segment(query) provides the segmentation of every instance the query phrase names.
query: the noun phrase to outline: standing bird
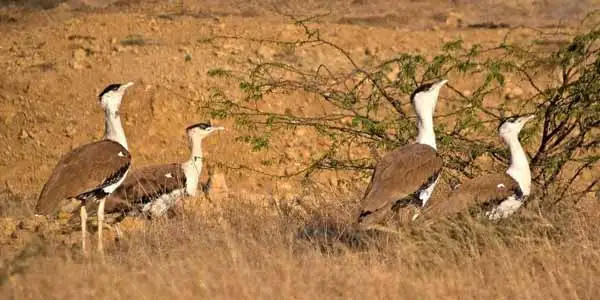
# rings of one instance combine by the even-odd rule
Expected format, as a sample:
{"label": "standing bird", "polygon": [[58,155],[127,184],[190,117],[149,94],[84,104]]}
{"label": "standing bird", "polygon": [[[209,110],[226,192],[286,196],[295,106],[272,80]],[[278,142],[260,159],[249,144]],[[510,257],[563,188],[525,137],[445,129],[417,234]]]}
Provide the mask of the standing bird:
{"label": "standing bird", "polygon": [[365,228],[373,226],[395,208],[410,205],[424,206],[430,198],[442,169],[443,161],[437,152],[436,141],[433,124],[433,116],[440,89],[446,84],[447,80],[422,85],[413,92],[410,98],[417,117],[418,135],[415,143],[400,147],[384,155],[377,163],[369,185],[360,204],[360,213],[358,217],[358,225]]}
{"label": "standing bird", "polygon": [[105,132],[102,140],[80,146],[65,154],[59,161],[53,170],[51,175],[40,193],[35,209],[36,214],[55,216],[61,212],[72,213],[80,207],[82,242],[82,251],[87,254],[86,239],[86,225],[87,217],[86,204],[93,202],[98,202],[98,252],[103,253],[102,234],[102,227],[105,197],[117,189],[123,181],[130,167],[131,159],[124,131],[121,124],[119,113],[119,108],[125,92],[134,83],[130,82],[123,84],[112,84],[106,87],[99,95],[100,102],[105,112]]}
{"label": "standing bird", "polygon": [[[118,223],[130,213],[138,213],[151,217],[158,217],[163,215],[176,204],[178,200],[186,196],[195,196],[197,193],[200,175],[203,167],[204,159],[202,148],[202,140],[213,132],[225,129],[221,127],[216,127],[206,123],[199,123],[187,127],[186,131],[191,151],[190,159],[182,163],[176,163],[145,166],[132,170],[118,189],[107,198],[105,210],[108,215],[107,223]],[[118,236],[120,232],[116,226]]]}
{"label": "standing bird", "polygon": [[531,187],[531,172],[526,154],[519,141],[518,136],[525,123],[533,119],[534,115],[520,117],[512,117],[503,122],[499,128],[499,135],[509,147],[511,162],[507,172],[477,177],[463,183],[450,192],[446,199],[436,199],[423,213],[424,217],[441,217],[464,211],[472,207],[487,208],[492,208],[486,212],[486,216],[491,219],[497,219],[507,217],[519,209],[526,197],[530,195]]}

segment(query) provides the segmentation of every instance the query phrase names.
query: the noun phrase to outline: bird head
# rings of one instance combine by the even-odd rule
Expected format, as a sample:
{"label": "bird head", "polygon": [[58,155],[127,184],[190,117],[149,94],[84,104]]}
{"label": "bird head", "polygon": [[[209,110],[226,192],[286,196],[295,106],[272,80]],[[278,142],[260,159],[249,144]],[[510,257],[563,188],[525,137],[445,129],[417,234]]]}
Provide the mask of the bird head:
{"label": "bird head", "polygon": [[517,138],[520,132],[526,123],[535,117],[534,113],[529,115],[511,117],[503,121],[498,130],[500,135],[505,141],[513,138]]}
{"label": "bird head", "polygon": [[440,89],[449,81],[444,79],[436,82],[427,83],[420,86],[413,92],[410,98],[417,115],[420,115],[425,113],[429,114],[433,114],[438,98]]}
{"label": "bird head", "polygon": [[135,84],[132,82],[121,84],[111,84],[106,87],[99,95],[99,100],[104,110],[113,111],[118,111],[121,104],[122,98],[125,92],[130,86]]}
{"label": "bird head", "polygon": [[191,141],[198,140],[200,140],[212,133],[220,130],[224,130],[224,127],[220,126],[213,126],[209,123],[199,123],[188,126],[186,129],[186,132],[188,137]]}

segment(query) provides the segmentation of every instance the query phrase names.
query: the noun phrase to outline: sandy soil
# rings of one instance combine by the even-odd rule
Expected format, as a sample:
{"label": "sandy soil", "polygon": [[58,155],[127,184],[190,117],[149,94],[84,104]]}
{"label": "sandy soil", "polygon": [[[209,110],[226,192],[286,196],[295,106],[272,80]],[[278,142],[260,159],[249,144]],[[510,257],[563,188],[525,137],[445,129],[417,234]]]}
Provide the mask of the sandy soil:
{"label": "sandy soil", "polygon": [[[75,146],[99,137],[102,132],[102,113],[95,100],[98,92],[110,82],[136,81],[136,86],[129,91],[122,108],[124,124],[136,165],[184,160],[188,152],[182,130],[189,124],[206,119],[201,108],[210,87],[219,85],[228,90],[237,89],[233,82],[229,86],[206,76],[207,71],[216,68],[234,69],[242,64],[245,57],[272,59],[279,49],[264,45],[226,41],[216,45],[204,44],[196,41],[215,35],[238,35],[247,37],[290,39],[299,36],[299,29],[287,19],[274,14],[267,5],[251,4],[238,5],[235,1],[196,3],[179,3],[155,2],[143,4],[134,2],[119,2],[105,9],[91,8],[73,9],[64,3],[51,10],[1,9],[0,14],[0,31],[4,37],[0,42],[1,101],[0,116],[0,138],[4,148],[0,163],[4,189],[11,194],[18,195],[30,206],[60,155]],[[330,8],[332,12],[321,32],[360,59],[366,49],[370,49],[379,58],[388,58],[399,52],[421,53],[430,56],[438,51],[441,43],[459,38],[469,43],[493,44],[501,40],[509,29],[480,29],[464,28],[469,24],[485,22],[504,23],[515,26],[535,20],[540,26],[553,21],[552,14],[558,2],[544,6],[526,1],[506,4],[491,1],[485,5],[459,1],[455,4],[428,1],[393,3],[382,1],[368,4],[357,1],[330,4],[310,1],[296,8],[292,2],[274,3],[275,7],[300,14],[318,8],[317,12]],[[249,165],[257,164],[261,155],[238,155],[239,151],[248,147],[233,141],[237,133],[235,127],[225,122],[229,130],[207,140],[206,151],[210,160]],[[230,170],[218,170],[231,191],[265,192],[268,187],[263,178]],[[389,14],[406,14],[405,5],[424,13],[416,22],[374,20],[363,22],[347,21],[358,16],[375,16],[387,10]],[[329,61],[332,66],[340,58],[318,49],[299,59]],[[574,12],[563,17],[576,18],[589,9],[589,5],[581,4]],[[138,38],[145,39],[146,45],[127,45],[123,41]],[[294,146],[304,152],[310,142],[299,139]],[[295,103],[311,109],[310,99],[296,99]],[[514,10],[533,17],[516,19],[510,12]],[[507,6],[491,15],[491,8]]]}

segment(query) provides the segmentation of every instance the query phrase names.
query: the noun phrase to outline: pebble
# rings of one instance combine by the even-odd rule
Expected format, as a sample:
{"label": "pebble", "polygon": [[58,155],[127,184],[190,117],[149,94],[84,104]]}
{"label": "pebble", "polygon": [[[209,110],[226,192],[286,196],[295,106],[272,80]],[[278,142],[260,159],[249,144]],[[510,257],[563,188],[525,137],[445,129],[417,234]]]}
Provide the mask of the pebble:
{"label": "pebble", "polygon": [[70,126],[66,128],[65,128],[64,132],[67,137],[73,137],[76,132],[76,129],[74,127]]}
{"label": "pebble", "polygon": [[32,137],[31,136],[24,128],[21,132],[20,136],[19,137],[20,139],[24,139]]}
{"label": "pebble", "polygon": [[523,91],[520,87],[506,87],[505,90],[505,98],[508,99],[514,99],[519,97],[523,95],[524,92]]}

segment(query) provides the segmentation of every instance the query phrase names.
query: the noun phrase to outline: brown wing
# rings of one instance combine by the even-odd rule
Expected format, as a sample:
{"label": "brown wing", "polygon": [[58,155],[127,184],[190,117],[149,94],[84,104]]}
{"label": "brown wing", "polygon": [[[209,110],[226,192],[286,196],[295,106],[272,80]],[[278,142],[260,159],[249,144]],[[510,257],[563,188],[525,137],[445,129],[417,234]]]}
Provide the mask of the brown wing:
{"label": "brown wing", "polygon": [[421,144],[411,144],[399,148],[385,155],[377,164],[370,183],[360,204],[361,208],[361,223],[370,223],[375,222],[382,216],[382,212],[386,213],[396,201],[403,199],[411,195],[429,183],[442,169],[443,161],[432,147]]}
{"label": "brown wing", "polygon": [[39,214],[53,214],[57,213],[63,200],[71,198],[79,198],[84,194],[100,189],[116,182],[122,177],[129,168],[131,159],[130,153],[122,146],[118,143],[111,140],[102,140],[77,147],[62,157],[55,167],[50,177],[44,186],[38,199],[35,210]]}
{"label": "brown wing", "polygon": [[166,193],[172,192],[173,190],[185,188],[186,177],[180,164],[174,164],[156,165],[147,166],[132,170],[118,189],[114,192],[106,199],[105,212],[112,212],[116,210],[121,210],[130,209],[136,206],[148,203]]}
{"label": "brown wing", "polygon": [[518,184],[512,177],[505,173],[498,173],[474,178],[463,183],[449,193],[448,197],[442,198],[436,198],[425,210],[423,215],[427,217],[441,217],[451,215],[468,209],[474,207],[479,207],[490,204],[493,205],[498,204],[505,199],[513,195],[521,195],[522,193]]}

